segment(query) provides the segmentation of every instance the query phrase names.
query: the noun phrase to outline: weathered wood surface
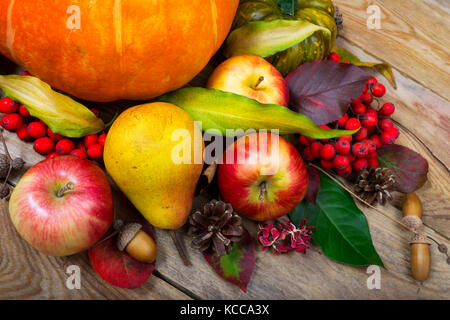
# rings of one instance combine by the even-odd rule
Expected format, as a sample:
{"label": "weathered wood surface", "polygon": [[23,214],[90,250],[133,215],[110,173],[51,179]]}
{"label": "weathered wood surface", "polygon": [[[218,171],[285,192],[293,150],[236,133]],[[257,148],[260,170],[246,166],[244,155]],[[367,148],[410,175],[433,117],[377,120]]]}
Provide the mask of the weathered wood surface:
{"label": "weathered wood surface", "polygon": [[[437,252],[436,245],[432,247],[432,272],[430,278],[422,283],[411,279],[409,268],[409,246],[410,234],[371,209],[361,207],[368,219],[374,244],[386,266],[386,270],[382,270],[381,290],[368,290],[366,283],[367,279],[366,268],[355,268],[336,263],[323,256],[318,247],[314,247],[307,255],[293,254],[277,257],[258,249],[255,271],[246,294],[218,277],[202,258],[201,254],[189,248],[189,239],[184,235],[182,239],[192,263],[191,267],[184,266],[175,249],[167,232],[158,229],[157,234],[160,254],[157,263],[157,272],[142,288],[133,290],[118,289],[106,283],[93,271],[85,254],[64,258],[51,258],[37,252],[18,236],[9,220],[6,201],[2,201],[0,207],[0,298],[101,299],[186,299],[191,298],[216,299],[383,299],[450,298],[450,266],[445,263],[445,257]],[[344,15],[346,28],[337,45],[348,49],[367,62],[379,59],[390,62],[393,66],[399,90],[394,91],[380,75],[372,73],[388,87],[388,93],[383,100],[395,102],[397,109],[394,118],[400,127],[401,135],[398,142],[417,151],[426,157],[430,165],[429,180],[418,193],[424,204],[424,232],[441,242],[450,245],[450,159],[448,152],[450,145],[448,87],[448,40],[444,35],[449,22],[441,18],[442,29],[431,24],[437,17],[448,13],[448,8],[436,1],[408,1],[408,8],[404,8],[398,1],[376,1],[389,15],[383,21],[381,30],[361,32],[365,27],[367,1],[336,1]],[[33,151],[31,145],[18,140],[13,133],[5,133],[11,154],[22,157],[27,163],[25,170],[43,158]],[[82,290],[68,290],[65,285],[66,278],[65,266],[76,264],[82,268]],[[399,208],[402,195],[396,194],[395,206],[387,206],[385,211],[393,217],[402,217]],[[116,205],[120,211],[136,210],[123,196],[116,194]],[[197,85],[204,83],[211,69],[211,65],[191,83]],[[246,225],[253,235],[257,225],[246,220]],[[20,172],[9,180],[13,186],[20,177]],[[394,37],[401,37],[394,43],[402,48],[393,47],[391,42]],[[416,61],[418,51],[426,63]],[[424,6],[437,9],[423,10]],[[410,34],[410,29],[421,36]]]}

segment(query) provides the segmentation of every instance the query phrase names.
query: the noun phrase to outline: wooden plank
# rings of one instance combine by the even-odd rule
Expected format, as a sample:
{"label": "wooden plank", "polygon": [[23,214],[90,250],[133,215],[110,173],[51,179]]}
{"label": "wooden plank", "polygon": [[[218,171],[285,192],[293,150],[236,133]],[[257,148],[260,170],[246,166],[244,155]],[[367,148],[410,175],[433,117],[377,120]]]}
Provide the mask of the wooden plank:
{"label": "wooden plank", "polygon": [[[412,1],[380,0],[369,1],[365,0],[346,1],[342,0],[335,0],[334,3],[339,7],[344,19],[344,28],[341,36],[372,54],[381,60],[388,62],[401,72],[407,75],[424,86],[436,92],[448,100],[450,99],[450,91],[448,87],[448,80],[450,76],[450,41],[448,36],[450,32],[449,15],[450,10],[448,1],[429,0],[425,1],[416,0]],[[381,29],[370,30],[365,26],[368,16],[366,12],[369,5],[377,5],[381,11]]]}

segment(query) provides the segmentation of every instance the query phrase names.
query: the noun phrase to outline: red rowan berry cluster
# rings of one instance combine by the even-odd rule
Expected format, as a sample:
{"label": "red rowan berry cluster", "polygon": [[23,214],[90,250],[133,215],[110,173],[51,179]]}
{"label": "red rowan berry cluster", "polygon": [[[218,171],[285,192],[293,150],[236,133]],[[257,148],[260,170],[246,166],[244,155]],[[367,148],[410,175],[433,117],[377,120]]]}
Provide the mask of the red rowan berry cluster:
{"label": "red rowan berry cluster", "polygon": [[[374,78],[368,79],[368,81],[361,96],[350,104],[348,111],[344,116],[337,121],[327,126],[319,126],[325,129],[339,129],[354,130],[360,128],[359,131],[351,136],[329,139],[322,139],[316,140],[304,136],[300,136],[300,142],[302,146],[302,155],[305,161],[312,161],[319,160],[322,166],[326,169],[334,169],[341,177],[348,177],[353,172],[359,172],[372,167],[378,167],[377,156],[376,150],[385,145],[394,144],[399,135],[399,131],[390,119],[395,110],[394,104],[388,102],[383,104],[378,110],[372,107],[372,103],[378,98],[382,97],[386,91],[385,87]],[[334,54],[331,60],[335,61],[338,57]]]}
{"label": "red rowan berry cluster", "polygon": [[[7,97],[5,97],[0,100],[0,113],[4,113],[0,120],[0,125],[4,128],[10,131],[15,131],[20,140],[27,141],[34,141],[34,150],[38,153],[46,156],[46,158],[51,158],[60,155],[72,155],[84,158],[89,158],[100,162],[103,158],[103,148],[106,138],[106,133],[102,133],[98,135],[91,135],[87,136],[82,139],[75,139],[67,138],[61,135],[52,132],[44,122],[31,116],[29,112],[25,106]],[[90,110],[99,117],[99,111],[95,109]]]}

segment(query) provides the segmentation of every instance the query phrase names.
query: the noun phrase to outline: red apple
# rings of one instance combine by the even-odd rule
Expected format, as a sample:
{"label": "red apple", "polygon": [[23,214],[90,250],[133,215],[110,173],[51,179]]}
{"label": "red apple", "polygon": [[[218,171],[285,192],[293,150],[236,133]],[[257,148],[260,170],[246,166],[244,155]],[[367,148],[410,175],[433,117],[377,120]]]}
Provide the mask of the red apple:
{"label": "red apple", "polygon": [[36,249],[46,254],[54,256],[65,256],[81,252],[96,243],[105,234],[112,224],[114,218],[112,192],[105,173],[91,161],[73,156],[59,156],[38,163],[26,172],[15,188],[11,196],[9,205],[10,217],[19,234]]}
{"label": "red apple", "polygon": [[207,88],[220,90],[234,93],[251,98],[265,104],[276,104],[288,107],[289,101],[289,90],[286,82],[283,77],[277,69],[264,59],[260,57],[252,55],[242,55],[240,56],[235,56],[225,61],[216,68],[210,77],[207,84]]}
{"label": "red apple", "polygon": [[228,147],[223,156],[223,164],[219,164],[218,175],[219,189],[225,201],[231,204],[236,211],[253,220],[264,221],[278,218],[291,212],[303,200],[308,184],[308,176],[305,164],[295,147],[285,139],[274,134],[260,132],[239,138],[236,142]]}

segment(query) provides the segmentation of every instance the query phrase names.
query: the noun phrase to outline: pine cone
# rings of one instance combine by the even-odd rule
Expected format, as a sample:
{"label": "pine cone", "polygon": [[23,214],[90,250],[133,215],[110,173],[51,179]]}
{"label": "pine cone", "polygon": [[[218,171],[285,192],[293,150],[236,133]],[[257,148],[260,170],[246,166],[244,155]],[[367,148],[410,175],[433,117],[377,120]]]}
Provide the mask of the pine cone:
{"label": "pine cone", "polygon": [[366,170],[360,173],[358,177],[354,187],[355,193],[370,204],[372,204],[375,200],[379,203],[383,205],[388,201],[392,201],[392,197],[391,193],[394,189],[395,179],[390,169],[386,168],[371,168],[368,170]]}
{"label": "pine cone", "polygon": [[193,236],[192,246],[200,251],[204,251],[211,247],[220,256],[230,253],[233,242],[239,242],[243,234],[243,229],[241,225],[241,218],[233,212],[232,206],[221,201],[212,200],[204,206],[203,211],[196,210],[189,218],[190,226],[188,233],[189,235]]}

